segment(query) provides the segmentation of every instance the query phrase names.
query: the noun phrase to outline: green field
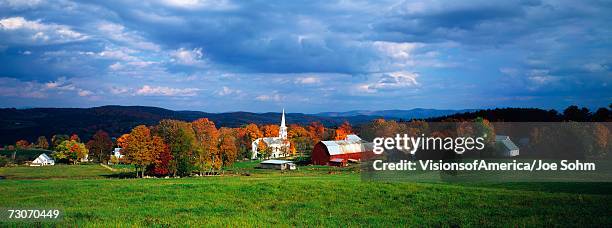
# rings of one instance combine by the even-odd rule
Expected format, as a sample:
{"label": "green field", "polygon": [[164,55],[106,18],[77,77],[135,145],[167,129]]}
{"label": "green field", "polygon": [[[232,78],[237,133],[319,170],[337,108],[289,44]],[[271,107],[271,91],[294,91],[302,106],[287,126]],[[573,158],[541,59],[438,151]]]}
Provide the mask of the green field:
{"label": "green field", "polygon": [[[325,167],[300,167],[299,171],[282,173],[278,171],[253,169],[254,163],[238,163],[235,167],[225,170],[225,176],[160,179],[118,179],[119,174],[126,171],[125,167],[120,167],[115,171],[96,165],[0,168],[0,192],[0,208],[61,208],[66,216],[58,222],[44,222],[40,225],[76,226],[167,225],[198,225],[291,226],[398,226],[402,225],[423,226],[546,226],[554,225],[573,226],[612,226],[612,185],[608,183],[535,183],[463,185],[451,184],[363,182],[353,169],[341,169]],[[3,221],[0,225],[38,225],[31,222],[19,224]]]}

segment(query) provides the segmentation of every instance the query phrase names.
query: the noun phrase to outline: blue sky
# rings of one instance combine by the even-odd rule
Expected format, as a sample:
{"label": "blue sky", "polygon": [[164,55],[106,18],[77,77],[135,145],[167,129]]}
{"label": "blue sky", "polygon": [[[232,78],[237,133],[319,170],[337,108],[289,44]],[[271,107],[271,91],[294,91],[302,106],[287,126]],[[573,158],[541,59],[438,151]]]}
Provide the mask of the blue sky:
{"label": "blue sky", "polygon": [[517,107],[561,108],[573,104],[591,107],[607,106],[612,100],[612,1],[346,1],[241,1],[225,0],[81,1],[0,0],[0,107],[88,107],[111,104],[156,106],[177,110],[198,110],[211,112],[244,111],[267,112],[284,108],[291,112],[307,112],[425,108],[459,109],[468,108]]}

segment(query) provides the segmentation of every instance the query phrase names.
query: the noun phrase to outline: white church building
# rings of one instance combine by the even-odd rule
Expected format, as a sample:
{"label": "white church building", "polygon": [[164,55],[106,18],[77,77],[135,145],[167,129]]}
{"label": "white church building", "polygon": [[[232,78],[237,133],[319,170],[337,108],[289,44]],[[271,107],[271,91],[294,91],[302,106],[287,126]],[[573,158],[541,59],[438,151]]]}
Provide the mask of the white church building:
{"label": "white church building", "polygon": [[287,128],[285,124],[285,114],[283,108],[282,114],[278,137],[267,137],[255,139],[252,143],[252,159],[258,159],[259,155],[258,150],[259,141],[263,141],[272,151],[270,158],[277,158],[286,156],[289,151],[290,143],[287,139]]}

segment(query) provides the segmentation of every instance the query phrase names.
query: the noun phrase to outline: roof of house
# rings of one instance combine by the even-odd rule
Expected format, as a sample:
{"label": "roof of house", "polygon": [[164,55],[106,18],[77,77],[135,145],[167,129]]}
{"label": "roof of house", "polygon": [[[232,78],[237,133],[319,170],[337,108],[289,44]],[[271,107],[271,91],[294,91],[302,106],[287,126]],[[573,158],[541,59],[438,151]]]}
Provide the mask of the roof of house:
{"label": "roof of house", "polygon": [[509,150],[519,150],[519,147],[511,141],[509,136],[500,135],[496,135],[496,142],[498,142],[500,143]]}
{"label": "roof of house", "polygon": [[44,154],[40,154],[37,158],[37,159],[40,158],[47,160],[53,160],[52,158],[47,155],[48,154],[42,153]]}
{"label": "roof of house", "polygon": [[284,164],[293,163],[292,161],[284,160],[264,160],[266,161],[263,161],[259,164]]}
{"label": "roof of house", "polygon": [[359,153],[368,151],[372,151],[373,147],[373,144],[360,139],[357,135],[348,135],[346,140],[326,141],[321,141],[327,148],[328,152],[332,155],[346,154],[351,153]]}

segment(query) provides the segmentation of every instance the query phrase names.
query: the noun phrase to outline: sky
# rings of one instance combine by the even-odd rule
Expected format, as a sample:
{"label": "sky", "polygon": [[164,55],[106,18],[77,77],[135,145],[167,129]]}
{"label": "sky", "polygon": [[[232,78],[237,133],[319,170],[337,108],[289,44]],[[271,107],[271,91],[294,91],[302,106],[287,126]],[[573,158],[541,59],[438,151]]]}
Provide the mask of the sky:
{"label": "sky", "polygon": [[314,0],[304,1],[164,0],[140,1],[122,0],[80,1],[0,0],[0,107],[90,107],[104,105],[134,105],[155,106],[176,110],[277,112],[283,107],[289,112],[313,113],[331,111],[427,108],[448,109],[473,109],[503,107],[534,107],[559,110],[573,104],[595,108],[609,105],[612,101],[612,1],[489,1],[383,1]]}

